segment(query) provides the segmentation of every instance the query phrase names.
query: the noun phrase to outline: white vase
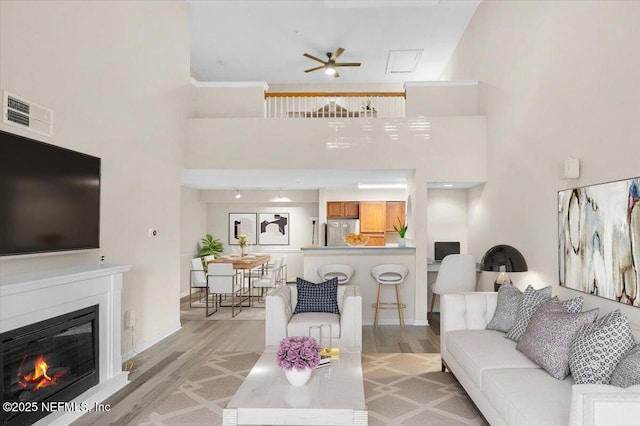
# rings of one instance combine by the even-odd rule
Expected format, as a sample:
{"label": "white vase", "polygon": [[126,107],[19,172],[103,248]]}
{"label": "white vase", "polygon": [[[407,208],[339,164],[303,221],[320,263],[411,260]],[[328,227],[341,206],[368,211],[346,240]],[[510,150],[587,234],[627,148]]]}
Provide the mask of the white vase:
{"label": "white vase", "polygon": [[294,386],[302,386],[306,384],[310,378],[313,369],[307,367],[303,370],[300,371],[294,368],[289,370],[285,370],[285,375],[290,384]]}
{"label": "white vase", "polygon": [[406,239],[404,238],[398,238],[398,247],[406,247]]}

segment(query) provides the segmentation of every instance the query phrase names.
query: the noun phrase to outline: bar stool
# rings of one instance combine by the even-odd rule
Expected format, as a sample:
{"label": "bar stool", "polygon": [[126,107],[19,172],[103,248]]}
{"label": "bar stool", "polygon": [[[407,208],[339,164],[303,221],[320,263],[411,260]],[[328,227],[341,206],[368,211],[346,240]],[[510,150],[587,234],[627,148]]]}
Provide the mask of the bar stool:
{"label": "bar stool", "polygon": [[[375,329],[377,330],[379,313],[379,309],[386,309],[397,308],[401,326],[404,327],[404,321],[403,310],[407,305],[402,304],[399,290],[399,286],[404,280],[408,273],[408,269],[406,266],[397,264],[382,264],[371,269],[371,274],[378,284],[378,291],[376,304],[372,306],[376,308],[374,322]],[[395,286],[396,298],[396,303],[388,302],[380,302],[382,287],[385,285],[391,285]]]}
{"label": "bar stool", "polygon": [[338,278],[338,284],[341,285],[347,284],[353,276],[355,272],[351,266],[343,264],[327,264],[319,267],[317,273],[322,280],[326,281],[333,278]]}

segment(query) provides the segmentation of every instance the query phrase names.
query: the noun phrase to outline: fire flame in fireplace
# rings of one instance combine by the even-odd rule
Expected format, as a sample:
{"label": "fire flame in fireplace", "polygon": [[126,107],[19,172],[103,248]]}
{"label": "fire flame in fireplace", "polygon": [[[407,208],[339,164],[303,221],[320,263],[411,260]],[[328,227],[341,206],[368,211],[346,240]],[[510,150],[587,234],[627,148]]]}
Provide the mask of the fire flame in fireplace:
{"label": "fire flame in fireplace", "polygon": [[28,389],[35,391],[46,387],[55,385],[60,377],[66,374],[66,368],[53,374],[49,375],[50,368],[42,354],[38,355],[34,362],[34,368],[33,372],[30,372],[23,375],[22,370],[24,363],[28,357],[28,354],[25,354],[18,370],[19,384],[23,389]]}

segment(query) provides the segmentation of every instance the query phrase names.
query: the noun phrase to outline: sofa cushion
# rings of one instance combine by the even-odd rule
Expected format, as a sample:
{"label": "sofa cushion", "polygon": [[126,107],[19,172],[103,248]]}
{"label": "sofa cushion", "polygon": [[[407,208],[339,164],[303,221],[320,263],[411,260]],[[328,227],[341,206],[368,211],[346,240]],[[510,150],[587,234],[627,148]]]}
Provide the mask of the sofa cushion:
{"label": "sofa cushion", "polygon": [[572,344],[570,354],[570,369],[576,383],[581,384],[610,384],[613,373],[618,363],[635,344],[631,329],[629,325],[627,317],[617,309],[597,320],[592,324],[585,325],[577,334]]}
{"label": "sofa cushion", "polygon": [[482,374],[486,369],[505,368],[531,368],[540,369],[537,365],[521,353],[515,350],[516,343],[504,338],[504,334],[498,331],[486,330],[458,330],[447,332],[446,337],[446,350],[460,365],[478,388],[482,390]]}
{"label": "sofa cushion", "polygon": [[319,326],[325,324],[331,324],[331,334],[333,338],[340,338],[340,316],[336,314],[312,312],[310,313],[300,313],[292,316],[287,326],[287,336],[310,336],[309,326]]}
{"label": "sofa cushion", "polygon": [[509,330],[505,336],[506,337],[517,342],[525,331],[531,317],[535,311],[541,304],[550,299],[552,290],[550,286],[545,287],[537,290],[529,285],[524,292],[518,308],[518,315],[513,327]]}
{"label": "sofa cushion", "polygon": [[486,329],[507,332],[512,328],[517,318],[518,307],[523,294],[517,287],[507,283],[503,283],[498,290],[496,310],[492,319],[486,327]]}
{"label": "sofa cushion", "polygon": [[483,376],[483,394],[505,421],[505,424],[523,426],[565,426],[569,424],[569,418],[573,380],[569,377],[563,381],[553,379],[542,369],[505,368],[499,369],[486,370]]}
{"label": "sofa cushion", "polygon": [[534,313],[525,332],[517,344],[516,349],[522,352],[530,359],[547,371],[550,375],[560,380],[564,379],[570,372],[569,367],[569,356],[571,344],[575,336],[584,325],[591,323],[597,318],[599,310],[595,309],[585,312],[575,313],[567,312],[566,306],[555,297],[541,305]]}
{"label": "sofa cushion", "polygon": [[611,385],[625,388],[636,385],[640,385],[640,345],[635,345],[620,361],[616,367],[612,376]]}
{"label": "sofa cushion", "polygon": [[337,298],[338,283],[338,279],[334,278],[319,284],[314,283],[298,278],[296,283],[297,291],[297,302],[294,313],[295,314],[307,312],[323,312],[335,314],[340,314]]}

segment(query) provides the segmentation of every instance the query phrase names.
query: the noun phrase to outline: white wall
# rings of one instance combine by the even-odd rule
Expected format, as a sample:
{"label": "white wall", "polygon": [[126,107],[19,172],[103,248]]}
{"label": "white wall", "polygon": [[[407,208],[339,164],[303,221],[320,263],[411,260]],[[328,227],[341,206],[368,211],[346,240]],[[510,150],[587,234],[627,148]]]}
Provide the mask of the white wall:
{"label": "white wall", "polygon": [[199,242],[207,234],[207,206],[201,199],[201,191],[183,186],[181,189],[181,207],[180,239],[181,243],[180,248],[180,292],[181,296],[188,295],[190,286],[190,272],[192,268],[191,259],[198,255],[200,247]]}
{"label": "white wall", "polygon": [[468,253],[468,230],[467,226],[468,216],[467,190],[429,189],[427,195],[427,246],[428,256],[434,260],[434,241],[459,241],[461,253]]}
{"label": "white wall", "polygon": [[[476,12],[443,74],[442,79],[480,79],[480,111],[488,117],[488,173],[486,185],[470,190],[469,229],[470,252],[480,258],[490,246],[501,243],[513,245],[523,253],[532,272],[511,277],[519,284],[554,285],[554,292],[565,298],[578,296],[577,292],[558,287],[557,232],[557,190],[622,179],[640,175],[638,152],[640,82],[639,78],[640,2],[506,2],[482,2]],[[633,322],[640,323],[640,310],[584,294],[586,307],[601,305],[606,311],[619,308],[629,316]],[[560,162],[569,157],[581,159],[581,178],[577,180],[561,180],[558,173]]]}
{"label": "white wall", "polygon": [[[302,276],[304,271],[303,266],[302,254],[300,248],[304,246],[310,246],[312,238],[312,223],[309,218],[318,217],[318,203],[298,202],[275,203],[269,202],[246,202],[224,201],[220,202],[207,202],[207,232],[212,234],[216,238],[220,239],[224,245],[226,253],[230,253],[234,246],[229,246],[229,213],[289,213],[289,224],[290,236],[289,245],[257,245],[250,247],[253,252],[268,253],[274,256],[286,255],[287,271],[288,277]],[[211,193],[217,191],[206,191],[210,195],[206,198],[211,199]]]}
{"label": "white wall", "polygon": [[[0,88],[52,109],[54,113],[54,138],[36,138],[102,158],[101,249],[83,253],[0,260],[0,275],[98,262],[98,253],[105,253],[107,263],[132,264],[131,270],[123,275],[122,310],[136,310],[137,324],[133,335],[128,330],[123,333],[122,349],[126,354],[134,347],[140,348],[179,328],[180,232],[180,196],[179,177],[183,159],[184,119],[187,115],[189,74],[189,5],[182,2],[147,1],[109,2],[42,1],[1,1],[0,6]],[[0,123],[0,129],[33,137],[34,135]],[[148,238],[148,228],[158,228],[157,238]]]}
{"label": "white wall", "polygon": [[[459,190],[445,189],[429,189],[427,192],[427,252],[430,259],[434,260],[434,241],[460,241],[460,253],[468,253],[468,190],[458,189]],[[428,272],[428,298],[430,307],[432,294],[431,287],[437,276],[437,272]],[[434,311],[439,311],[439,298],[436,298],[436,303],[434,306]],[[479,262],[480,258],[475,260]]]}

